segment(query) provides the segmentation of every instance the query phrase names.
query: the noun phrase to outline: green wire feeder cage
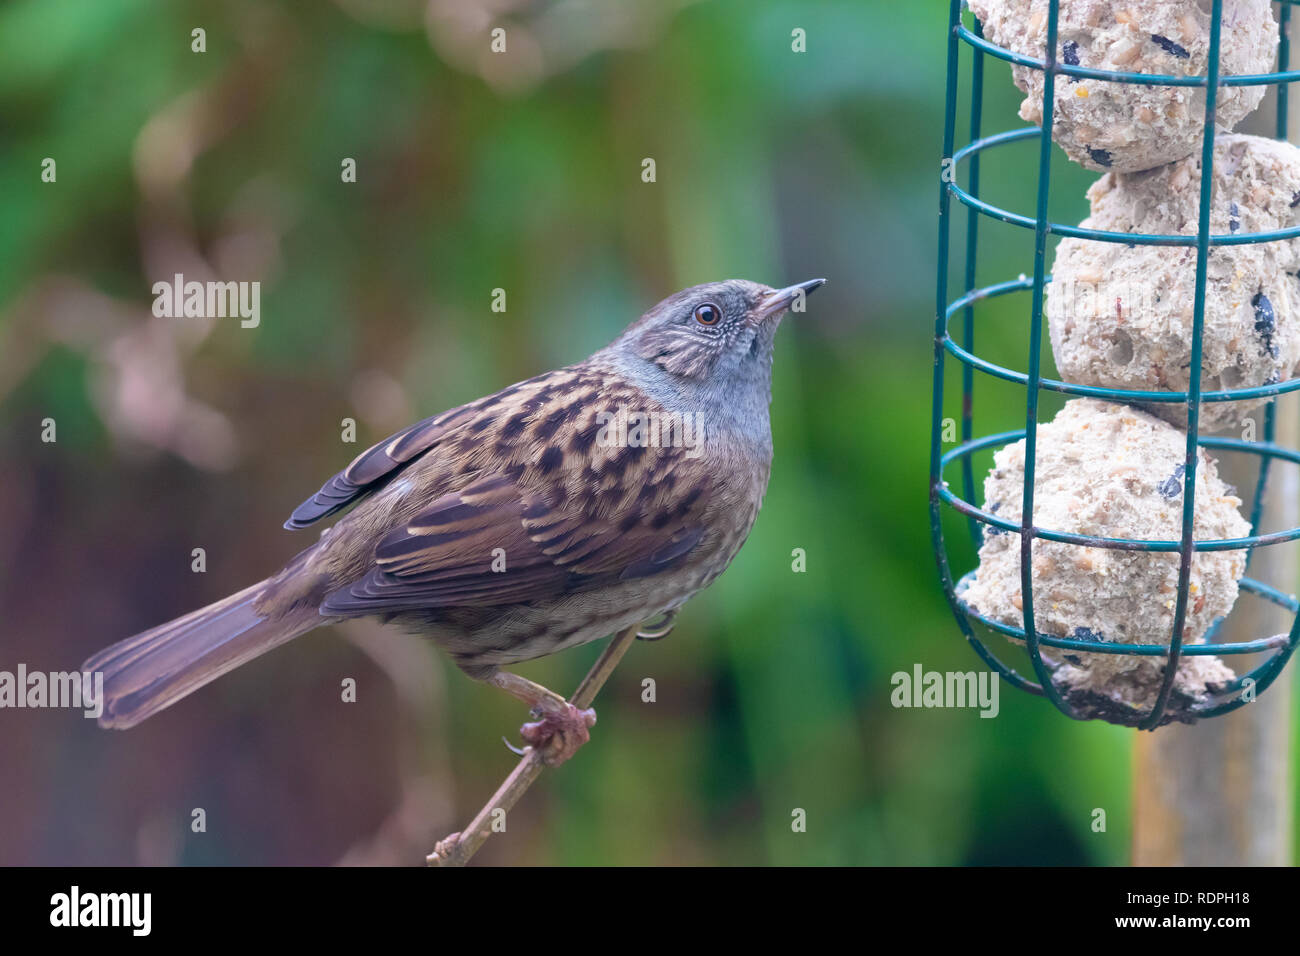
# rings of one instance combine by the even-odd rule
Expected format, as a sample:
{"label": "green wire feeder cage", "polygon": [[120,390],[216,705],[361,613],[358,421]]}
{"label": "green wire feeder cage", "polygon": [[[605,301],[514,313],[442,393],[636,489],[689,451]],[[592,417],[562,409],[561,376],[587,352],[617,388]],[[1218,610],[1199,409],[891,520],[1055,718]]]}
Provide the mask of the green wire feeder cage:
{"label": "green wire feeder cage", "polygon": [[[986,40],[977,21],[971,29],[962,23],[962,0],[952,0],[949,21],[946,104],[940,200],[930,477],[931,534],[942,583],[961,630],[980,657],[1014,687],[1048,697],[1060,711],[1079,720],[1096,716],[1148,730],[1174,720],[1187,722],[1231,712],[1253,698],[1245,689],[1262,692],[1278,677],[1300,639],[1300,605],[1295,598],[1246,575],[1238,584],[1243,595],[1273,603],[1294,616],[1289,634],[1236,643],[1214,643],[1221,620],[1211,625],[1204,643],[1182,646],[1193,551],[1247,551],[1300,539],[1300,528],[1223,540],[1193,540],[1197,447],[1260,456],[1259,474],[1250,516],[1251,531],[1258,533],[1269,467],[1274,458],[1300,465],[1300,452],[1275,444],[1275,402],[1268,403],[1260,442],[1198,435],[1201,403],[1272,397],[1300,389],[1300,378],[1248,388],[1201,392],[1200,374],[1191,374],[1187,392],[1155,392],[1074,384],[1043,378],[1040,368],[1048,235],[1141,245],[1196,246],[1196,273],[1191,368],[1200,370],[1209,247],[1269,242],[1300,237],[1300,226],[1271,232],[1210,234],[1217,90],[1222,86],[1277,86],[1277,138],[1287,138],[1287,84],[1300,80],[1300,71],[1289,71],[1287,29],[1294,0],[1277,5],[1281,30],[1277,73],[1220,77],[1222,0],[1211,0],[1208,76],[1178,76],[1106,71],[1057,62],[1059,0],[1048,0],[1045,61],[1012,52]],[[1055,80],[1059,75],[1128,84],[1194,87],[1206,90],[1198,228],[1196,236],[1107,232],[1048,221]],[[1187,409],[1185,476],[1180,540],[1151,540],[1099,537],[1034,526],[1034,472],[1039,392],[1045,390],[1121,403],[1181,402]],[[1170,644],[1137,644],[1041,634],[1035,629],[1031,550],[1034,539],[1098,548],[1179,553],[1180,564]],[[944,505],[966,515],[975,549],[982,545],[984,524],[1019,536],[1023,629],[985,617],[961,599],[962,582],[954,582],[941,526]],[[1114,713],[1082,712],[1057,691],[1041,650],[1043,646],[1068,651],[1167,657],[1162,680],[1151,710]],[[986,55],[1044,73],[1041,126],[982,136],[983,66]],[[974,311],[980,301],[1021,291],[1030,291],[1028,371],[1023,374],[978,357],[974,350]],[[985,151],[1035,138],[1039,151],[1036,214],[1031,217],[1003,209],[979,199],[979,161]],[[977,506],[972,456],[1022,439],[1026,442],[1022,519],[1009,520]],[[1035,232],[1033,275],[975,289],[979,221],[984,216]],[[1238,655],[1273,651],[1263,663],[1223,688],[1204,704],[1181,710],[1168,706],[1181,654]],[[976,371],[1026,387],[1025,429],[973,438],[973,385]],[[961,440],[947,453],[942,448],[945,365],[948,355],[962,363]],[[954,198],[967,207],[964,293],[949,302],[950,215]],[[1038,680],[1028,680],[998,659],[975,633],[975,622],[1024,643]],[[972,51],[970,143],[954,153],[960,53],[963,44]],[[943,477],[948,468],[960,464],[962,495],[955,494]],[[950,327],[955,317],[961,317],[960,345]]]}

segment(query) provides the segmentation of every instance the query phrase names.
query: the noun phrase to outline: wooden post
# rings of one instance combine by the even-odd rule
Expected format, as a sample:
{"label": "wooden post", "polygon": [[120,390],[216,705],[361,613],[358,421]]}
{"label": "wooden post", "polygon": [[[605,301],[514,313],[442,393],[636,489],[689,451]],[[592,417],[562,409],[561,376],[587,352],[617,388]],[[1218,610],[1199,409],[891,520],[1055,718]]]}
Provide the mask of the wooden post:
{"label": "wooden post", "polygon": [[[1189,726],[1177,724],[1138,734],[1135,749],[1134,787],[1133,862],[1138,865],[1223,866],[1289,865],[1292,858],[1293,785],[1290,770],[1293,674],[1290,666],[1256,701],[1224,716]],[[1244,641],[1288,631],[1291,615],[1261,599],[1243,596],[1221,630],[1222,641]],[[1300,500],[1300,478],[1294,465],[1274,464],[1264,510],[1269,528],[1296,526]],[[1298,576],[1295,545],[1280,545],[1256,551],[1250,574],[1290,592]],[[1284,400],[1278,410],[1278,440],[1291,444],[1300,432],[1300,417],[1294,400]],[[1240,462],[1223,462],[1226,480],[1243,490],[1252,487],[1251,469]],[[1232,657],[1231,666],[1240,671],[1257,659]]]}
{"label": "wooden post", "polygon": [[[1134,752],[1133,862],[1138,865],[1204,866],[1289,865],[1292,861],[1294,792],[1291,765],[1294,662],[1256,701],[1227,715],[1190,726],[1176,725],[1138,734]],[[1219,641],[1245,641],[1291,630],[1290,614],[1259,598],[1242,596],[1220,632]],[[1300,478],[1294,465],[1274,462],[1265,501],[1264,531],[1300,526]],[[1250,575],[1289,593],[1300,590],[1295,543],[1257,549],[1251,564]],[[1290,447],[1300,446],[1300,397],[1293,394],[1278,399],[1276,441]],[[1221,459],[1221,474],[1236,486],[1249,507],[1258,465],[1246,455],[1232,454]],[[1275,136],[1276,88],[1271,88],[1263,104],[1239,131]],[[1291,94],[1288,125],[1294,131],[1300,118],[1300,97]],[[1227,659],[1238,673],[1257,664],[1257,656]],[[1255,410],[1252,416],[1261,423],[1263,411]]]}

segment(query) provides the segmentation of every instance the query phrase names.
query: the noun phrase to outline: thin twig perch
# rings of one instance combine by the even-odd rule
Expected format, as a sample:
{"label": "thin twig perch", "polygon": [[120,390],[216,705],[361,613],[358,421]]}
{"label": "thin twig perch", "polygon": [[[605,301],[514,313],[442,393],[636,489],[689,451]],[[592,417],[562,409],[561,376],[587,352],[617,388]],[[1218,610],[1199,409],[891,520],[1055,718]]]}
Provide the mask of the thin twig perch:
{"label": "thin twig perch", "polygon": [[[509,812],[537,778],[545,766],[542,756],[533,747],[526,747],[522,758],[495,793],[480,810],[465,830],[452,834],[440,841],[426,859],[430,866],[464,866],[492,833],[492,814],[497,810]],[[571,703],[579,709],[589,708],[602,687],[637,637],[638,627],[633,626],[616,635],[581,682],[571,699]]]}

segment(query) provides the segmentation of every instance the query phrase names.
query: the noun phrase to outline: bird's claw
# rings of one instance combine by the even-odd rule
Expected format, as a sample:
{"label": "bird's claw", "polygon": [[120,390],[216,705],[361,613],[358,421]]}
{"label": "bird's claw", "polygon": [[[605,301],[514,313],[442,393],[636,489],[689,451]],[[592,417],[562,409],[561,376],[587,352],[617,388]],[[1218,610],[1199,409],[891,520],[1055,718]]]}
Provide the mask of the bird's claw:
{"label": "bird's claw", "polygon": [[523,725],[520,730],[521,736],[528,745],[542,754],[544,762],[550,766],[558,766],[571,758],[578,749],[590,739],[589,730],[596,722],[595,709],[580,709],[566,701],[563,708],[555,710],[548,709],[540,714],[540,719]]}
{"label": "bird's claw", "polygon": [[636,636],[637,640],[650,641],[657,641],[669,635],[675,626],[676,610],[665,612],[664,617],[657,623],[638,630]]}

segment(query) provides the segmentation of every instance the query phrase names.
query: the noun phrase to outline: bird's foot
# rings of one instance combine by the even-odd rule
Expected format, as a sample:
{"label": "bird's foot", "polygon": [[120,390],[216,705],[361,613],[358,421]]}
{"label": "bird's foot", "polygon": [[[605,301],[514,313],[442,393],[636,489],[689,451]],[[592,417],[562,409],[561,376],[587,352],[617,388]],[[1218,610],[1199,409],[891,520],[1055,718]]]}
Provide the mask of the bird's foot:
{"label": "bird's foot", "polygon": [[590,739],[589,729],[596,723],[595,709],[580,709],[566,701],[562,707],[556,707],[548,701],[546,706],[533,709],[533,716],[540,718],[524,725],[520,729],[521,736],[527,744],[540,753],[545,763],[550,766],[558,766],[572,757],[582,745]]}
{"label": "bird's foot", "polygon": [[568,760],[589,738],[589,728],[597,722],[594,709],[580,709],[555,692],[515,674],[505,671],[497,671],[486,678],[488,683],[501,689],[529,705],[534,721],[523,725],[519,731],[525,742],[541,755],[548,765],[557,766]]}
{"label": "bird's foot", "polygon": [[460,833],[456,832],[449,835],[437,843],[433,852],[426,857],[426,863],[433,866],[444,866],[456,862],[459,848]]}

